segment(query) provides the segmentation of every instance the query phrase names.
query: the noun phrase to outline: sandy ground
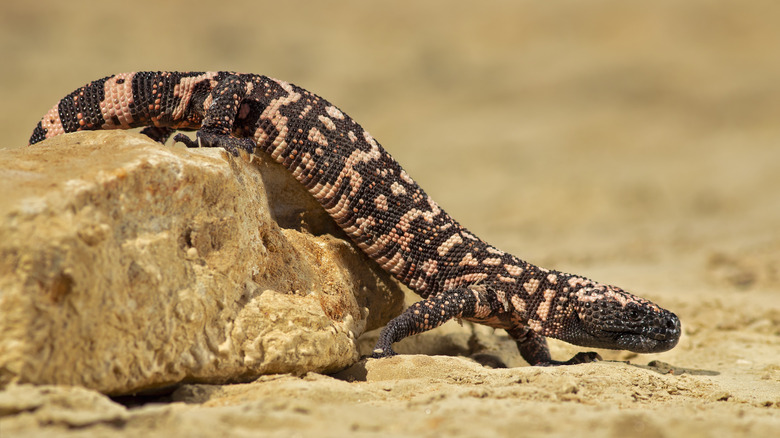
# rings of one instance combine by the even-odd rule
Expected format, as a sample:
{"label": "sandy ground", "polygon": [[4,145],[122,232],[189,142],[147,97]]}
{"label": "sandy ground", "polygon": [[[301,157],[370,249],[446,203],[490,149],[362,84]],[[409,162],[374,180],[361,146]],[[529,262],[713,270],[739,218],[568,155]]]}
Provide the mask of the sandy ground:
{"label": "sandy ground", "polygon": [[[227,69],[263,73],[289,80],[324,95],[368,128],[446,210],[484,239],[529,261],[621,285],[678,313],[685,332],[677,348],[655,356],[603,351],[605,362],[546,370],[524,366],[503,333],[452,324],[399,346],[408,355],[362,363],[338,375],[270,376],[249,384],[218,387],[189,385],[164,398],[118,400],[130,408],[91,394],[51,400],[21,413],[2,408],[12,395],[36,392],[23,388],[0,399],[0,430],[3,436],[88,435],[210,436],[214,434],[288,436],[382,435],[459,436],[767,436],[780,430],[780,59],[780,3],[768,1],[721,2],[702,0],[642,3],[611,0],[584,2],[435,1],[359,2],[224,2],[216,9],[210,3],[137,1],[123,9],[112,2],[3,2],[0,9],[1,90],[0,121],[5,147],[22,147],[40,116],[60,97],[85,82],[114,72],[147,69]],[[94,412],[101,405],[113,414],[74,422],[64,412]],[[564,359],[580,349],[553,342],[553,356]]]}

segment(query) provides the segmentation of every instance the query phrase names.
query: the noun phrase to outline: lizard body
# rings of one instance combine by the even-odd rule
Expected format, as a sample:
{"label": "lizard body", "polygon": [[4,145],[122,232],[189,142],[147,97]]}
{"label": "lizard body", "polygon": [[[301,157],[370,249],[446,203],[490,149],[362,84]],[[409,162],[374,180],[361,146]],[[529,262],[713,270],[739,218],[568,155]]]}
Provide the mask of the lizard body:
{"label": "lizard body", "polygon": [[295,85],[261,75],[226,72],[133,72],[114,75],[88,83],[60,100],[39,122],[30,139],[30,145],[56,135],[81,130],[145,128],[142,132],[163,144],[175,130],[197,130],[195,141],[179,133],[174,139],[190,146],[223,147],[235,156],[242,150],[252,154],[258,148],[289,169],[363,252],[423,298],[387,324],[380,334],[374,353],[375,358],[393,355],[392,344],[408,336],[431,329],[454,317],[506,330],[515,341],[523,358],[532,365],[575,364],[598,359],[596,352],[580,353],[565,362],[552,360],[545,337],[552,337],[581,346],[629,350],[642,353],[666,351],[677,344],[681,331],[677,316],[649,301],[618,288],[575,275],[541,268],[504,252],[476,237],[441,209],[366,130],[328,101]]}

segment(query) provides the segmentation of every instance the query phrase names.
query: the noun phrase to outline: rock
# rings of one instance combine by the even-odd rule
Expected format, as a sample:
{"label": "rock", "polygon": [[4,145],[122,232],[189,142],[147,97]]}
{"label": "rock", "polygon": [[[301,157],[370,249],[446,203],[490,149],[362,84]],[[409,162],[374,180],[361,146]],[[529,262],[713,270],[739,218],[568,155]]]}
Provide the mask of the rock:
{"label": "rock", "polygon": [[115,424],[122,424],[128,416],[125,408],[96,392],[77,387],[19,385],[10,385],[4,391],[0,391],[0,418],[16,416],[21,413],[31,413],[38,425],[61,425],[80,428],[100,423]]}
{"label": "rock", "polygon": [[216,383],[245,381],[267,373],[329,372],[343,368],[358,360],[355,339],[365,331],[381,326],[401,310],[403,296],[398,284],[351,244],[319,205],[284,168],[260,156],[249,162],[219,150],[161,146],[138,134],[119,131],[62,135],[34,147],[0,151],[0,322],[0,387],[12,383],[79,385],[109,394],[124,394],[184,382]]}

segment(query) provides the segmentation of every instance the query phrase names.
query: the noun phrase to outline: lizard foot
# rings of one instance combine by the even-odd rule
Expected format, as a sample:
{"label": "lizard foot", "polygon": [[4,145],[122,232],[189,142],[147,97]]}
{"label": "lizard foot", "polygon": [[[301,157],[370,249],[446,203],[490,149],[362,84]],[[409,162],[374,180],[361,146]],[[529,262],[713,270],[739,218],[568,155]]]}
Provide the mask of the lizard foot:
{"label": "lizard foot", "polygon": [[587,363],[596,362],[602,360],[602,357],[598,353],[594,352],[579,352],[573,357],[567,361],[559,361],[551,360],[548,362],[536,363],[535,366],[552,366],[571,365]]}
{"label": "lizard foot", "polygon": [[397,353],[389,347],[384,349],[380,348],[375,348],[372,353],[372,357],[376,359],[395,356]]}
{"label": "lizard foot", "polygon": [[237,138],[229,136],[204,132],[201,130],[196,133],[197,140],[193,140],[182,134],[178,134],[174,137],[174,141],[183,143],[188,147],[222,147],[234,156],[239,156],[239,151],[243,150],[250,154],[252,154],[256,145],[252,139],[248,138]]}

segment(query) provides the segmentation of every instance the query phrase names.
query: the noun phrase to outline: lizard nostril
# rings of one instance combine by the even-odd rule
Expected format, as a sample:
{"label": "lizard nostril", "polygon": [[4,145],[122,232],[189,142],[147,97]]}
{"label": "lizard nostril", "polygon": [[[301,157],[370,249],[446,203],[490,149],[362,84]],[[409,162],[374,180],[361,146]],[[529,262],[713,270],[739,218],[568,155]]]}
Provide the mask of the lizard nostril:
{"label": "lizard nostril", "polygon": [[674,315],[671,316],[671,317],[666,320],[666,326],[668,330],[673,331],[677,331],[679,328],[679,322],[678,318]]}

